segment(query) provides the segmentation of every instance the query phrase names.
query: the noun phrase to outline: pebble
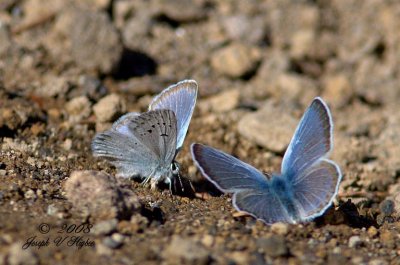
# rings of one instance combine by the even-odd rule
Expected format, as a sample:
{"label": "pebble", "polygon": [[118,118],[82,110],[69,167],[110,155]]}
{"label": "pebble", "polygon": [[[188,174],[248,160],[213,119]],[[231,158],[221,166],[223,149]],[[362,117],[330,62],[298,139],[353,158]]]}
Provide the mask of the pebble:
{"label": "pebble", "polygon": [[396,241],[397,233],[394,231],[388,230],[384,230],[380,232],[380,241],[382,244],[388,248],[394,248],[396,245]]}
{"label": "pebble", "polygon": [[[70,52],[72,59],[82,68],[86,70],[98,71],[105,74],[110,73],[116,69],[122,57],[123,49],[119,34],[105,11],[98,11],[75,8],[70,8],[66,11],[61,13],[57,18],[54,28],[54,34],[59,35],[58,39],[62,38],[67,39],[70,44],[67,48]],[[50,41],[50,50],[55,46],[60,46],[56,43],[52,44]],[[60,47],[54,47],[56,50]]]}
{"label": "pebble", "polygon": [[211,65],[215,71],[221,74],[228,76],[232,78],[240,78],[250,74],[254,72],[258,66],[261,56],[260,52],[257,48],[239,43],[235,43],[217,50],[211,57]]}
{"label": "pebble", "polygon": [[278,222],[271,225],[271,231],[279,235],[286,236],[289,231],[289,225],[285,223]]}
{"label": "pebble", "polygon": [[205,0],[197,1],[188,1],[172,0],[167,1],[156,1],[157,5],[154,9],[158,9],[158,14],[163,15],[172,20],[179,23],[184,23],[193,21],[197,21],[204,18],[206,15],[203,5],[205,4]]}
{"label": "pebble", "polygon": [[378,233],[378,229],[373,226],[372,226],[368,228],[367,233],[370,238],[374,238]]}
{"label": "pebble", "polygon": [[[271,151],[281,153],[286,149],[293,135],[298,122],[299,121],[289,114],[283,108],[279,108],[275,106],[269,101],[263,108],[256,112],[245,115],[238,123],[238,131],[242,136]],[[279,118],[276,118],[278,114]]]}
{"label": "pebble", "polygon": [[368,265],[387,265],[389,264],[386,260],[377,258],[378,259],[373,259],[368,262]]}
{"label": "pebble", "polygon": [[35,192],[31,189],[27,190],[24,194],[24,197],[27,199],[36,199],[37,197]]}
{"label": "pebble", "polygon": [[141,205],[137,196],[130,190],[119,187],[115,178],[114,177],[102,172],[90,171],[73,171],[65,184],[65,190],[67,199],[71,202],[76,210],[82,215],[86,217],[89,216],[98,221],[119,218],[123,219],[129,217],[134,213],[140,212],[141,208]]}
{"label": "pebble", "polygon": [[111,94],[105,97],[104,97],[97,103],[93,106],[93,110],[96,116],[98,122],[106,122],[115,120],[119,116],[126,111],[125,103],[124,101],[119,95],[115,94]]}
{"label": "pebble", "polygon": [[38,258],[37,257],[30,248],[24,249],[22,249],[23,242],[17,242],[13,244],[10,247],[8,255],[8,264],[11,265],[34,265],[39,264]]}
{"label": "pebble", "polygon": [[68,84],[67,79],[61,76],[50,75],[46,75],[43,79],[43,81],[42,85],[41,85],[35,89],[35,94],[39,96],[46,97],[54,97],[61,96],[65,95],[69,88]]}
{"label": "pebble", "polygon": [[103,239],[103,244],[108,247],[112,249],[116,249],[122,246],[124,238],[121,234],[115,233],[111,236],[107,237]]}
{"label": "pebble", "polygon": [[231,90],[224,91],[214,96],[213,96],[206,101],[201,103],[203,108],[205,105],[207,109],[212,112],[225,112],[230,111],[234,109],[238,106],[240,99],[240,91],[237,89],[229,89]]}
{"label": "pebble", "polygon": [[361,246],[363,242],[362,241],[360,237],[358,236],[353,236],[349,238],[348,242],[348,246],[351,248],[357,247]]}
{"label": "pebble", "polygon": [[245,41],[243,42],[254,44],[258,44],[262,42],[263,38],[265,38],[265,28],[266,28],[263,16],[252,17],[241,14],[229,16],[223,19],[222,23],[224,29],[230,38],[234,40]]}
{"label": "pebble", "polygon": [[88,118],[91,112],[91,104],[89,100],[86,96],[80,96],[74,98],[67,102],[65,107],[67,111],[70,116],[70,120],[74,122],[78,122],[85,118]]}
{"label": "pebble", "polygon": [[306,30],[300,30],[294,33],[292,37],[291,38],[291,44],[292,42],[290,53],[293,58],[298,59],[302,59],[306,57],[307,55],[311,55],[315,46],[315,42],[316,35],[314,30],[304,29]]}
{"label": "pebble", "polygon": [[55,216],[59,214],[59,210],[57,206],[54,204],[50,204],[49,206],[48,204],[47,210],[47,214],[51,216]]}
{"label": "pebble", "polygon": [[285,238],[282,236],[276,235],[275,235],[265,238],[258,238],[256,242],[257,246],[259,249],[264,251],[268,256],[275,257],[283,256],[288,254],[289,252],[288,248],[286,244]]}
{"label": "pebble", "polygon": [[323,82],[323,90],[322,97],[331,105],[338,107],[342,107],[349,103],[355,93],[353,88],[350,83],[348,78],[343,74],[335,74],[337,75],[332,75],[325,78]]}
{"label": "pebble", "polygon": [[107,235],[111,233],[117,229],[118,221],[116,218],[113,219],[102,221],[94,225],[92,230],[90,231],[95,235]]}
{"label": "pebble", "polygon": [[166,248],[162,255],[166,259],[172,261],[175,263],[180,263],[179,260],[181,260],[192,263],[199,264],[207,264],[210,258],[210,254],[201,244],[194,240],[190,238],[184,238],[176,235],[172,237],[171,241]]}
{"label": "pebble", "polygon": [[395,209],[395,202],[394,204],[393,200],[385,200],[380,203],[379,208],[382,214],[386,216],[391,216]]}

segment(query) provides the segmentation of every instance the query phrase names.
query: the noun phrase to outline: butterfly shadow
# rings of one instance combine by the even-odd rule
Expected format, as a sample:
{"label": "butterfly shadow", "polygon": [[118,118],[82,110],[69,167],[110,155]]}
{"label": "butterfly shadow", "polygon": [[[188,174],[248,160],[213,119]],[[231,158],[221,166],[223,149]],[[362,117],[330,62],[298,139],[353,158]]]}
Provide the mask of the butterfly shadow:
{"label": "butterfly shadow", "polygon": [[335,209],[332,205],[325,213],[325,214],[319,217],[314,220],[318,228],[327,225],[337,225],[344,224],[349,226],[353,228],[364,228],[362,227],[368,228],[372,226],[378,227],[377,222],[373,218],[373,217],[361,215],[358,210],[356,205],[349,199],[347,201],[339,205],[338,209]]}

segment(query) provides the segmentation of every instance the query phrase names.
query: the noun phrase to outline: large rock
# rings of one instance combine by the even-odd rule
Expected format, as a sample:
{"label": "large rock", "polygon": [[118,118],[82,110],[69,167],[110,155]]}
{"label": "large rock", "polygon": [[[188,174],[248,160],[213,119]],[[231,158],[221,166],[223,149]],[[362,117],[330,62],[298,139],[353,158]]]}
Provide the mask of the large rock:
{"label": "large rock", "polygon": [[246,115],[239,121],[238,128],[239,133],[243,136],[257,144],[271,151],[279,153],[284,152],[292,137],[299,120],[288,114],[287,110],[275,106],[269,101],[264,107],[257,112]]}
{"label": "large rock", "polygon": [[[86,70],[92,70],[104,73],[109,73],[117,68],[122,56],[123,49],[119,34],[114,26],[105,12],[99,11],[98,12],[90,10],[75,8],[70,8],[65,12],[61,13],[57,18],[54,29],[53,41],[57,42],[63,39],[66,40],[64,44],[71,54],[73,60],[82,68]],[[50,49],[54,48],[59,50],[58,43],[49,42]]]}
{"label": "large rock", "polygon": [[102,172],[90,171],[74,171],[66,182],[65,185],[66,196],[73,205],[76,210],[84,216],[89,216],[96,220],[109,220],[114,218],[121,219],[126,219],[133,214],[141,211],[141,205],[138,198],[131,190],[120,187],[117,182],[116,178]]}
{"label": "large rock", "polygon": [[260,52],[257,48],[238,43],[235,43],[216,51],[211,58],[211,65],[213,69],[221,74],[226,75],[233,78],[239,78],[247,75],[255,71],[257,67],[260,60]]}
{"label": "large rock", "polygon": [[178,263],[187,262],[195,264],[208,264],[210,257],[210,253],[206,250],[204,246],[190,238],[183,238],[179,236],[174,236],[169,244],[163,253],[163,256],[166,260],[173,261],[173,263]]}
{"label": "large rock", "polygon": [[103,98],[97,103],[93,106],[93,109],[96,116],[98,122],[105,122],[112,121],[122,114],[125,110],[126,109],[124,100],[119,96],[116,94],[111,94]]}

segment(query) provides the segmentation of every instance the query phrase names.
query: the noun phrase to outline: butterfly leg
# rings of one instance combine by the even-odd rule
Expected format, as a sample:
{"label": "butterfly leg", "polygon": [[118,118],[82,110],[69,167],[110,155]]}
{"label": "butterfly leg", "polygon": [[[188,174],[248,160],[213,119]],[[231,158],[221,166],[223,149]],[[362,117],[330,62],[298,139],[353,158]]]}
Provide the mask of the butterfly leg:
{"label": "butterfly leg", "polygon": [[142,182],[141,185],[145,186],[149,181],[152,177],[152,174],[151,174],[145,178]]}
{"label": "butterfly leg", "polygon": [[152,180],[151,178],[150,185],[150,186],[152,190],[156,189],[157,183],[158,181],[157,180],[153,178]]}

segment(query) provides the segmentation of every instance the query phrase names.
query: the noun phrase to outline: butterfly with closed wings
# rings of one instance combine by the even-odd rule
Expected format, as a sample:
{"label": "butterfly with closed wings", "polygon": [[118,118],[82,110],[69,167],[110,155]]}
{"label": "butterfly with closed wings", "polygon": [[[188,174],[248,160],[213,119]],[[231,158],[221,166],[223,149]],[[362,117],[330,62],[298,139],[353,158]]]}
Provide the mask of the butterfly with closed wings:
{"label": "butterfly with closed wings", "polygon": [[144,184],[150,180],[152,188],[159,182],[163,181],[171,186],[172,180],[175,176],[179,176],[179,165],[175,160],[176,156],[181,148],[183,144],[189,125],[196,101],[198,86],[195,80],[184,80],[163,90],[161,93],[154,98],[149,107],[149,111],[142,113],[129,113],[119,118],[112,126],[110,130],[96,134],[92,142],[92,151],[94,156],[99,157],[103,157],[116,167],[118,177],[131,177],[144,178]]}
{"label": "butterfly with closed wings", "polygon": [[304,114],[289,145],[282,161],[281,174],[275,174],[269,179],[258,170],[234,157],[216,149],[200,144],[192,144],[191,149],[193,160],[203,175],[219,189],[223,192],[233,193],[233,204],[236,209],[247,213],[268,224],[279,222],[296,223],[308,221],[323,214],[332,203],[337,194],[342,175],[339,166],[334,162],[326,158],[333,147],[333,123],[329,109],[324,101],[320,98],[315,98]]}

